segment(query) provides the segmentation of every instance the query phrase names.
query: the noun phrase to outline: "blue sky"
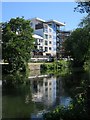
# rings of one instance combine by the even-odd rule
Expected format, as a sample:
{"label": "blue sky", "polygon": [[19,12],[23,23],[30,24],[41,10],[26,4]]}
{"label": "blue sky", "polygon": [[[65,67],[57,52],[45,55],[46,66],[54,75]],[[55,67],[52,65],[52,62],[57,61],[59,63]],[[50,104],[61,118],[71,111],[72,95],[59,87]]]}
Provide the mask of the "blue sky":
{"label": "blue sky", "polygon": [[12,18],[20,17],[24,16],[25,19],[29,19],[34,17],[38,17],[45,20],[52,19],[57,20],[61,22],[65,22],[66,24],[65,28],[63,29],[68,30],[72,30],[76,28],[77,28],[78,24],[79,24],[81,19],[85,16],[86,16],[86,13],[82,14],[78,12],[74,12],[74,7],[78,6],[77,5],[77,3],[73,2],[3,2],[2,5],[2,21],[4,22],[8,21]]}

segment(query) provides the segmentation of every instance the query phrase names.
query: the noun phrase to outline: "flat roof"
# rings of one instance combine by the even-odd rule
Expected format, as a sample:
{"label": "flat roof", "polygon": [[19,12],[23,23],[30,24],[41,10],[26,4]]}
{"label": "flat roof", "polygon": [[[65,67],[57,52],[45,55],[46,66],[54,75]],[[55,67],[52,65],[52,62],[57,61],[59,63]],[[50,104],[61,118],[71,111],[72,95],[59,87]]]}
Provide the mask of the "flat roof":
{"label": "flat roof", "polygon": [[48,23],[52,22],[56,23],[56,24],[61,26],[65,26],[65,24],[56,20],[55,20],[52,19],[47,21]]}
{"label": "flat roof", "polygon": [[43,22],[44,22],[46,21],[40,18],[36,17],[34,18],[29,19],[32,20],[37,20]]}
{"label": "flat roof", "polygon": [[46,21],[40,18],[36,17],[29,20],[37,20],[45,23],[49,23],[53,22],[57,24],[57,25],[64,26],[65,26],[65,24],[56,20],[50,19],[52,20],[48,20]]}

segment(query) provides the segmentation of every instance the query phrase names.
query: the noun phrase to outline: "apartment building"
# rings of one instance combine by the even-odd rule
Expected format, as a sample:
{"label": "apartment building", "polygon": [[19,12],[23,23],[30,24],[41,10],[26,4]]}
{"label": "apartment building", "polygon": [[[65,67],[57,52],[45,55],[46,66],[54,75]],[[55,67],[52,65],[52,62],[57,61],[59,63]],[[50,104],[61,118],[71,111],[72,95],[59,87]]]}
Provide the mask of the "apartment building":
{"label": "apartment building", "polygon": [[61,34],[60,32],[62,27],[66,25],[65,24],[55,20],[50,20],[46,21],[42,19],[38,18],[33,18],[32,20],[31,18],[31,22],[30,24],[33,29],[34,29],[34,33],[33,37],[36,39],[35,44],[35,50],[33,50],[35,56],[36,55],[49,56],[58,57],[56,58],[60,57],[61,50],[60,50],[62,46],[62,41],[63,41],[61,37],[60,38]]}

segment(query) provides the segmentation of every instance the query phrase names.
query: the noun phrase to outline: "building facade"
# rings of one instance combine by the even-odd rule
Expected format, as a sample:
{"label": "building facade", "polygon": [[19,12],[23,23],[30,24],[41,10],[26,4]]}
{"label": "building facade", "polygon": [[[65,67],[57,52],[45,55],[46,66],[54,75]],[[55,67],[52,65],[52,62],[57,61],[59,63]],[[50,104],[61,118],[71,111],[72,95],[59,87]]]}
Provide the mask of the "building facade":
{"label": "building facade", "polygon": [[[61,32],[60,34],[61,30],[59,30],[63,27],[61,26],[65,26],[65,24],[55,20],[52,20],[46,21],[39,18],[35,18],[31,19],[31,21],[30,26],[31,24],[31,26],[34,30],[34,35],[35,33],[34,38],[36,39],[35,44],[35,49],[34,54],[39,54],[43,56],[47,56],[60,57],[61,50],[60,52],[60,50],[62,45],[62,41],[63,41],[61,37]],[[36,36],[38,37],[35,37]]]}

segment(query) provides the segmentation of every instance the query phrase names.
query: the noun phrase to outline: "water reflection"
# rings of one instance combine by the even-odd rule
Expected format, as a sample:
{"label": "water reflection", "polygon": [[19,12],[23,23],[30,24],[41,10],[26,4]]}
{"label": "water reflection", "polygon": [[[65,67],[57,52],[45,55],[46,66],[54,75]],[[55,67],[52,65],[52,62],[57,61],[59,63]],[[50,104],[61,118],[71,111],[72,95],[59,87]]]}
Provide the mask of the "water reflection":
{"label": "water reflection", "polygon": [[41,118],[42,114],[48,112],[46,111],[54,108],[58,105],[60,105],[60,104],[65,106],[69,105],[69,104],[71,100],[71,99],[68,95],[64,89],[63,84],[63,78],[59,76],[60,77],[57,77],[53,75],[48,75],[47,77],[45,74],[43,78],[43,74],[42,76],[31,77],[30,82],[31,85],[30,86],[32,97],[32,101],[35,103],[40,103],[44,105],[44,109],[41,111],[37,111],[37,113],[32,113],[31,117],[34,118]]}
{"label": "water reflection", "polygon": [[[65,91],[64,91],[62,79],[61,77],[52,76],[48,76],[46,77],[38,78],[38,77],[30,79],[30,85],[31,83],[30,87],[32,95],[32,101],[36,103],[40,102],[44,104],[45,106],[49,107],[53,107],[59,104],[63,104],[63,102],[60,102],[64,100],[65,102],[65,99],[69,99],[69,97],[65,95]],[[66,106],[66,103],[65,104]]]}
{"label": "water reflection", "polygon": [[37,102],[43,102],[45,105],[50,106],[54,104],[56,99],[56,77],[48,77],[46,78],[42,78],[40,79],[39,77],[38,81],[36,77],[36,79],[32,79],[31,81],[31,85],[32,97],[32,101]]}
{"label": "water reflection", "polygon": [[41,117],[42,115],[42,113],[44,113],[50,110],[55,108],[56,106],[61,104],[64,105],[68,105],[70,100],[70,98],[66,91],[65,90],[63,86],[64,86],[63,80],[64,78],[60,76],[57,77],[53,75],[32,75],[34,76],[30,76],[28,82],[29,80],[28,84],[19,86],[15,89],[8,89],[8,92],[3,88],[3,107],[3,118],[34,118]]}

